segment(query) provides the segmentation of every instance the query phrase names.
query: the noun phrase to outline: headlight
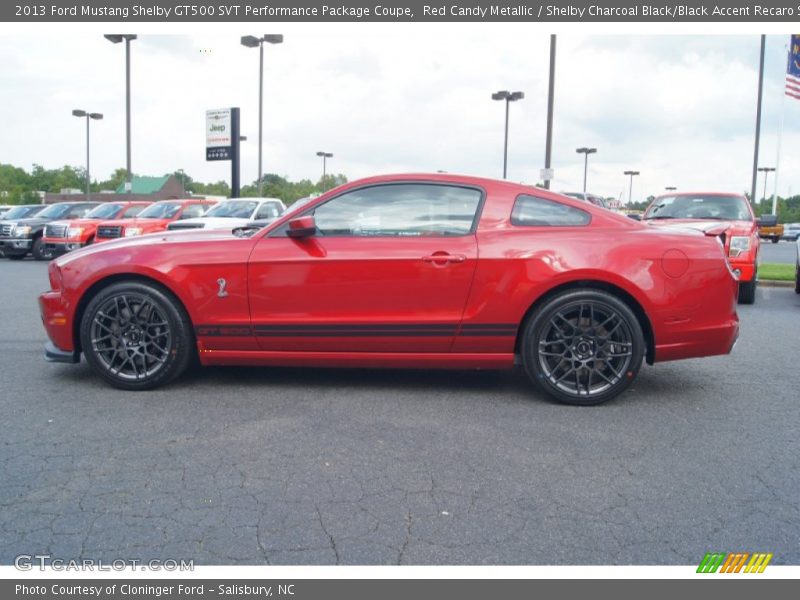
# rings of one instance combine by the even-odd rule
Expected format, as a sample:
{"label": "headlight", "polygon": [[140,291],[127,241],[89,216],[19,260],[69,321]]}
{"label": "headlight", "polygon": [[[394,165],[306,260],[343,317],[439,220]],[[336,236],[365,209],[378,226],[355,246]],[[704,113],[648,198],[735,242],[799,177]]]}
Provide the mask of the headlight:
{"label": "headlight", "polygon": [[126,237],[130,237],[137,236],[142,234],[142,228],[138,227],[129,227],[125,229],[124,236]]}
{"label": "headlight", "polygon": [[67,230],[67,236],[68,238],[79,237],[81,236],[84,230],[82,227],[69,227]]}
{"label": "headlight", "polygon": [[736,257],[750,249],[750,240],[749,236],[732,236],[730,245],[729,254],[730,257]]}
{"label": "headlight", "polygon": [[24,226],[16,226],[14,230],[14,234],[17,236],[26,236],[30,234],[32,230],[31,226],[26,226],[22,225]]}

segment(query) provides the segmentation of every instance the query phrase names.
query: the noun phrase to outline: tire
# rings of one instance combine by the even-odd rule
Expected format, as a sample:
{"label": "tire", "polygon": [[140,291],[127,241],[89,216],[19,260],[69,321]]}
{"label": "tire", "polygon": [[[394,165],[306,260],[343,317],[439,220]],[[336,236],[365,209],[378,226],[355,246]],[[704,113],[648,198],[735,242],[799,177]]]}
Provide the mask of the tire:
{"label": "tire", "polygon": [[757,280],[756,282],[755,273],[752,280],[747,282],[742,282],[739,284],[738,299],[738,304],[749,305],[754,304],[756,296]]}
{"label": "tire", "polygon": [[135,391],[152,389],[166,384],[182,374],[195,356],[194,336],[191,323],[183,307],[171,294],[152,284],[136,282],[120,282],[103,289],[89,301],[80,323],[80,339],[83,352],[89,365],[112,386],[122,389]]}
{"label": "tire", "polygon": [[31,253],[35,260],[40,261],[50,260],[52,257],[52,253],[47,250],[42,238],[43,237],[39,237],[34,240],[32,246]]}
{"label": "tire", "polygon": [[531,381],[552,397],[562,403],[585,406],[601,404],[614,398],[624,391],[635,379],[641,367],[645,351],[645,341],[641,327],[635,315],[627,305],[614,295],[593,289],[577,289],[559,294],[548,300],[524,325],[521,353],[524,369]]}
{"label": "tire", "polygon": [[795,287],[795,292],[796,294],[800,294],[800,264],[799,262],[796,266]]}
{"label": "tire", "polygon": [[779,238],[778,237],[775,237],[771,238],[772,243],[776,244],[777,243],[779,242]]}

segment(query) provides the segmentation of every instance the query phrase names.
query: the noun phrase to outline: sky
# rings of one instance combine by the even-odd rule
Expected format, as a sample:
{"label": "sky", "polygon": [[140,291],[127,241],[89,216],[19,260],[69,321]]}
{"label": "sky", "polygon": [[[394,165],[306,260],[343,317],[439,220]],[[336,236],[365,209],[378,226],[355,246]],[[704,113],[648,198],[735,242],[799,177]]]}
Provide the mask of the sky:
{"label": "sky", "polygon": [[[511,105],[508,179],[534,184],[544,163],[547,100],[549,35],[500,24],[471,28],[401,24],[390,26],[333,24],[323,29],[291,24],[269,24],[265,33],[285,33],[285,43],[265,46],[264,169],[294,179],[318,179],[323,168],[317,150],[335,153],[327,168],[353,179],[382,173],[446,171],[492,177],[502,176],[504,105],[491,99],[492,91],[523,91],[526,98]],[[641,171],[633,185],[633,201],[675,186],[680,190],[749,191],[754,139],[759,35],[584,35],[577,33],[558,35],[553,146],[554,190],[573,191],[582,189],[583,158],[574,151],[579,146],[597,147],[588,164],[588,192],[627,200],[629,182],[623,170]],[[50,168],[85,165],[85,122],[70,115],[75,108],[104,113],[104,120],[91,122],[91,174],[101,180],[125,164],[124,47],[107,42],[100,33],[69,32],[62,28],[41,36],[6,31],[0,37],[0,106],[5,117],[0,142],[0,162],[30,169],[34,163]],[[230,180],[230,163],[205,161],[205,110],[239,105],[242,116],[242,183],[257,178],[258,96],[258,51],[240,45],[239,34],[258,34],[264,23],[193,35],[142,34],[132,44],[132,164],[136,174],[159,175],[182,168],[197,181]],[[784,113],[779,194],[800,193],[800,103],[782,95],[788,34],[767,36],[761,166],[776,166],[778,125]]]}

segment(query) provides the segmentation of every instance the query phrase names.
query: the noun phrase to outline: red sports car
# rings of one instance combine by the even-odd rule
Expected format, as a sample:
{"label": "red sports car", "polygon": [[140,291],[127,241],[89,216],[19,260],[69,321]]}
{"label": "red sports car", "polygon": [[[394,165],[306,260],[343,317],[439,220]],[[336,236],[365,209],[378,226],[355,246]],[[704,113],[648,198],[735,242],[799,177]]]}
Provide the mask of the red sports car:
{"label": "red sports car", "polygon": [[51,289],[40,296],[41,315],[50,340],[45,355],[51,361],[78,362],[81,355],[110,385],[129,390],[151,389],[178,377],[195,358],[205,365],[249,365],[479,369],[510,369],[520,363],[533,383],[561,402],[593,405],[615,397],[633,382],[643,363],[729,353],[739,333],[736,309],[737,282],[716,232],[662,231],[576,199],[515,183],[447,174],[381,176],[345,184],[286,214],[249,237],[244,230],[160,233],[93,245],[54,260],[49,271]]}

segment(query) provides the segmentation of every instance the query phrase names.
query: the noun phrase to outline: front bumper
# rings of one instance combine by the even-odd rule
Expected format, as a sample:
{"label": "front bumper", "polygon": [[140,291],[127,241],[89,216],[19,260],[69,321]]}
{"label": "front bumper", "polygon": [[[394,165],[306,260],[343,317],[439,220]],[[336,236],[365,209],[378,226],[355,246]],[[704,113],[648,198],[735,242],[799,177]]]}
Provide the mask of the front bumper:
{"label": "front bumper", "polygon": [[52,242],[45,239],[45,246],[47,250],[55,256],[79,249],[85,246],[85,243],[76,241]]}
{"label": "front bumper", "polygon": [[729,260],[732,269],[739,272],[737,277],[740,282],[748,282],[755,279],[756,271],[756,267],[754,262],[752,259],[746,260],[738,260],[733,258]]}
{"label": "front bumper", "polygon": [[49,362],[56,362],[61,363],[76,364],[80,362],[80,352],[75,350],[71,351],[65,351],[58,348],[51,342],[47,342],[45,345],[44,352],[45,360]]}
{"label": "front bumper", "polygon": [[[40,313],[43,325],[54,349],[53,356],[57,356],[61,353],[72,355],[78,352],[74,342],[71,321],[67,304],[58,290],[51,290],[40,294],[39,300]],[[47,350],[44,356],[48,357]]]}
{"label": "front bumper", "polygon": [[32,246],[32,240],[28,238],[0,238],[0,249],[1,249],[7,252],[22,251],[29,251]]}

